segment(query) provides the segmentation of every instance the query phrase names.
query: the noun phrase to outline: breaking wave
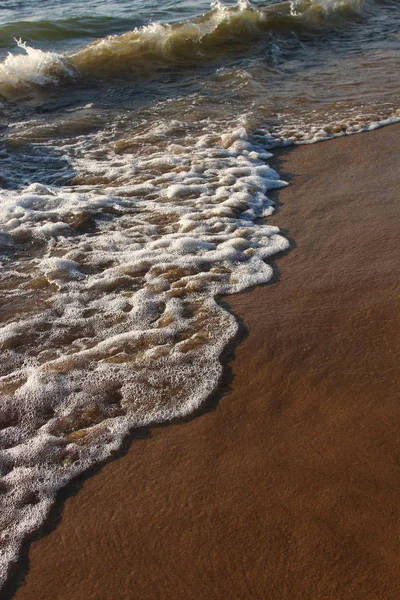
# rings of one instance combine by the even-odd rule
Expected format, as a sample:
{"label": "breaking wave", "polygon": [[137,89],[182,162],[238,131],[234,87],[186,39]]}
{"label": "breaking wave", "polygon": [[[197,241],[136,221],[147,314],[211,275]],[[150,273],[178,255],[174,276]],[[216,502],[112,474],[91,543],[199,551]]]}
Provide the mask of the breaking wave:
{"label": "breaking wave", "polygon": [[293,0],[272,5],[265,8],[257,8],[246,0],[240,0],[235,8],[228,7],[218,1],[214,3],[212,10],[198,18],[175,24],[154,23],[123,34],[104,37],[68,56],[32,48],[19,40],[18,45],[26,53],[21,55],[9,55],[0,66],[0,86],[15,86],[27,84],[46,85],[71,79],[97,79],[122,77],[128,74],[143,74],[160,66],[177,65],[194,65],[231,53],[236,53],[240,49],[250,48],[268,32],[302,29],[316,29],[337,24],[341,19],[345,21],[364,6],[366,0]]}
{"label": "breaking wave", "polygon": [[45,85],[52,83],[59,83],[61,74],[63,73],[71,78],[74,74],[66,59],[54,52],[45,52],[39,49],[35,49],[29,46],[21,40],[16,40],[17,46],[23,50],[26,54],[16,55],[9,54],[5,61],[0,66],[0,83],[6,86],[15,86],[26,83],[30,84]]}

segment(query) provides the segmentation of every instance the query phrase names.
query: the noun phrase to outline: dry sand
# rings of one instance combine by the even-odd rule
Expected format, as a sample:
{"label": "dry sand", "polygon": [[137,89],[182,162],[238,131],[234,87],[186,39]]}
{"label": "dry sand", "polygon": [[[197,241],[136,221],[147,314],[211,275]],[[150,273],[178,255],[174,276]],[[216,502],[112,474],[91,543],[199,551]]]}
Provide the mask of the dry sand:
{"label": "dry sand", "polygon": [[15,593],[15,600],[359,600],[398,600],[400,596],[400,486],[399,307],[400,125],[369,133],[279,152],[275,165],[282,175],[291,178],[292,185],[277,194],[280,209],[271,221],[287,231],[294,249],[276,261],[280,274],[274,283],[228,299],[231,307],[248,329],[226,374],[225,392],[209,404],[207,410],[189,422],[154,428],[133,442],[122,458],[108,464],[82,484],[78,492],[67,499],[58,524],[50,534],[32,544],[29,554],[30,564],[24,585]]}

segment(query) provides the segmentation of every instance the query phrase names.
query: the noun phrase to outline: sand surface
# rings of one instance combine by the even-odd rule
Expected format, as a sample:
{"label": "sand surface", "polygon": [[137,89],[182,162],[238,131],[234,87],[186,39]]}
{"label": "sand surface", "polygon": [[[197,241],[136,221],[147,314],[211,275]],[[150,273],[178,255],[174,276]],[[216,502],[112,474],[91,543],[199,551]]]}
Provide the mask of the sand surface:
{"label": "sand surface", "polygon": [[275,196],[281,206],[270,222],[283,228],[292,241],[292,250],[276,261],[277,275],[274,283],[228,299],[233,311],[242,321],[242,339],[228,365],[223,394],[209,403],[207,410],[189,422],[154,428],[141,434],[121,458],[104,466],[66,500],[59,522],[50,534],[31,544],[26,580],[13,597],[17,600],[381,600],[400,599],[400,437],[400,329],[399,308],[400,126],[392,126],[373,132],[279,152],[274,167],[293,184]]}

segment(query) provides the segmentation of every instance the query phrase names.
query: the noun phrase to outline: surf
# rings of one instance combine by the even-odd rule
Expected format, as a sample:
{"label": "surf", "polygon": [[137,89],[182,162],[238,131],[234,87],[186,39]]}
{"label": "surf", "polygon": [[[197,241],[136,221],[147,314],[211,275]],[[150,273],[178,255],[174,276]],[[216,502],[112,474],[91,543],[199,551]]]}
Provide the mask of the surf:
{"label": "surf", "polygon": [[251,50],[265,35],[294,30],[308,30],[317,34],[320,28],[335,27],[361,10],[365,3],[361,0],[300,0],[293,0],[263,7],[256,7],[246,0],[240,0],[236,7],[229,7],[217,0],[210,11],[199,17],[173,24],[156,22],[118,35],[108,35],[93,42],[74,53],[65,55],[33,48],[20,39],[16,40],[18,46],[25,54],[9,54],[0,66],[0,84],[5,91],[25,85],[45,86],[69,82],[81,82],[87,80],[112,80],[118,78],[141,76],[160,68],[194,66]]}

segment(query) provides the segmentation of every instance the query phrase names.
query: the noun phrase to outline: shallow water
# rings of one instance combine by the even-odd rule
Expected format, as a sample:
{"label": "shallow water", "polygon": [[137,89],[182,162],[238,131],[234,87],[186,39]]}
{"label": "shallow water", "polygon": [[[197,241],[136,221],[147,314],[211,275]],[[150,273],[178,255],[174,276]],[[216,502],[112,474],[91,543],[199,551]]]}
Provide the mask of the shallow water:
{"label": "shallow water", "polygon": [[0,186],[1,330],[2,359],[0,377],[0,583],[5,580],[9,563],[17,557],[21,540],[43,522],[57,491],[73,477],[117,449],[130,428],[191,413],[217,387],[221,372],[219,355],[236,333],[235,319],[215,302],[219,294],[234,293],[271,279],[270,257],[288,247],[288,241],[267,220],[273,209],[267,190],[286,185],[268,165],[269,149],[281,144],[312,142],[376,127],[399,119],[397,75],[400,46],[398,5],[390,0],[318,1],[249,4],[245,2],[209,5],[203,2],[103,1],[76,2],[27,0],[0,4],[0,127]]}

